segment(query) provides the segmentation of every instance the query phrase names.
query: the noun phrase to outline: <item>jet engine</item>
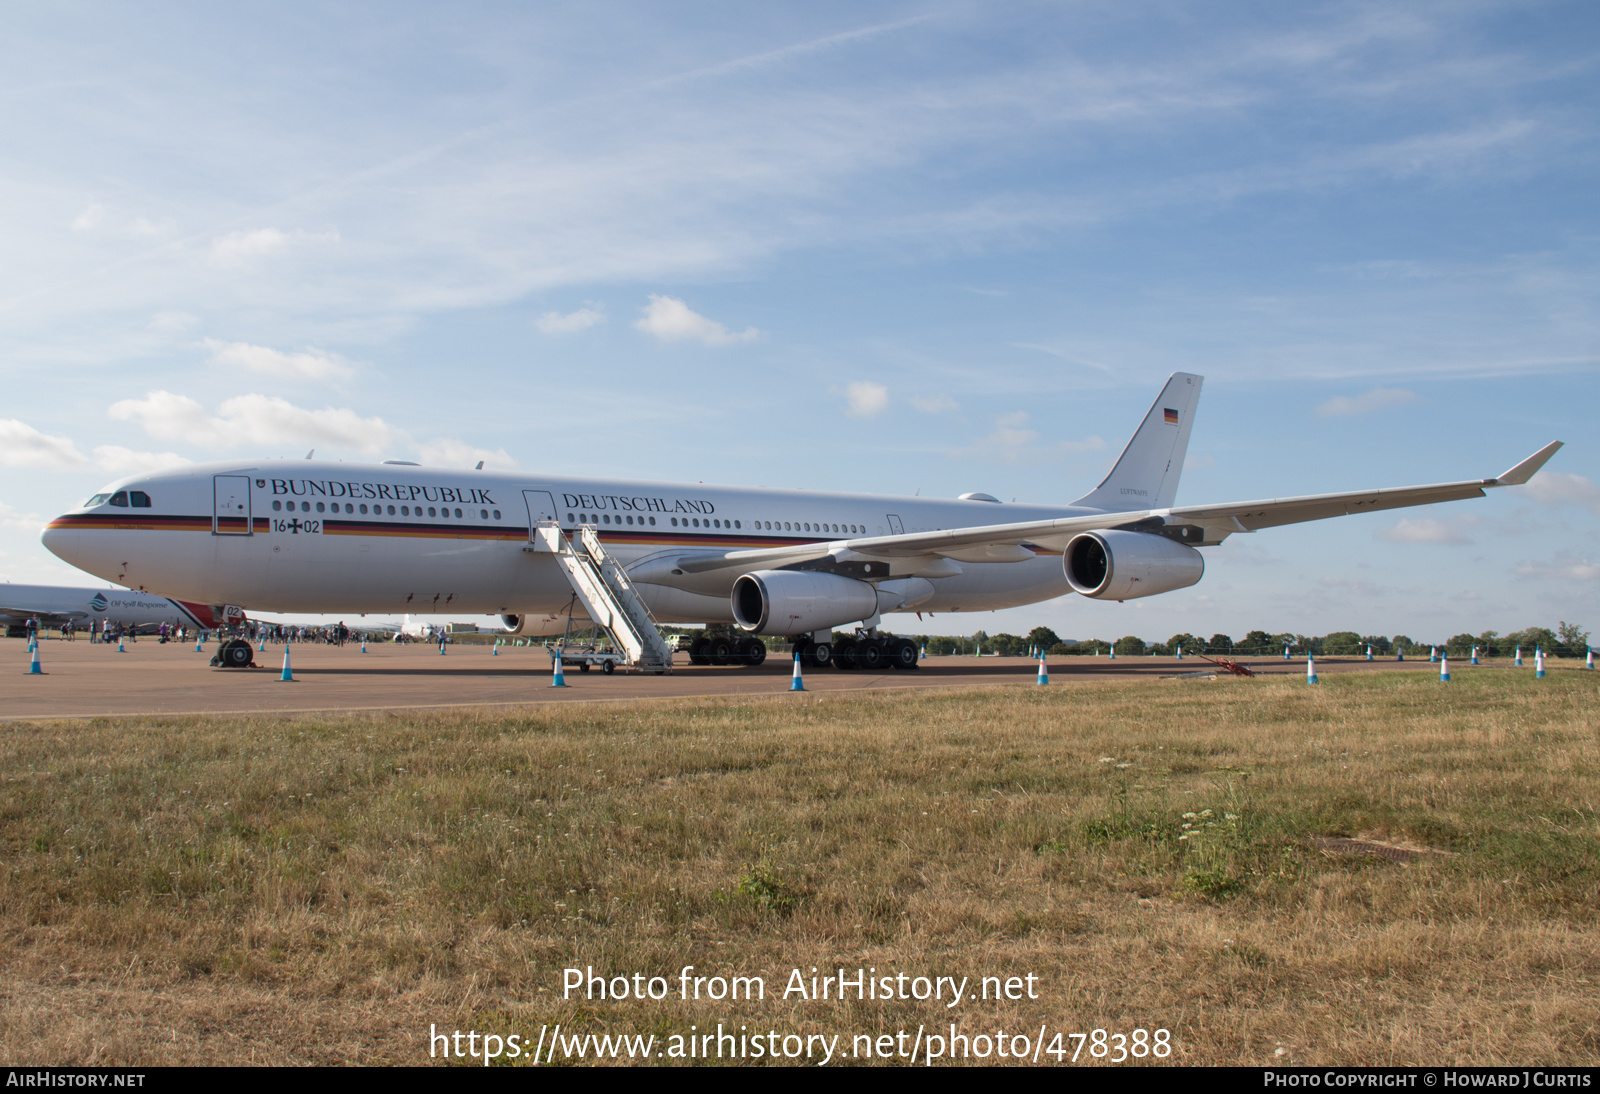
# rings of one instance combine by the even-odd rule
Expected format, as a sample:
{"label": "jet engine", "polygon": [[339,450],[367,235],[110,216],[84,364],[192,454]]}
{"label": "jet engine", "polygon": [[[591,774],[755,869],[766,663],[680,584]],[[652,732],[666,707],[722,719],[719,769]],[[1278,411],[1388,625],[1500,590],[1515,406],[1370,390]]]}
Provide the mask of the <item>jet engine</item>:
{"label": "jet engine", "polygon": [[[523,615],[503,614],[499,617],[503,633],[514,636],[538,637],[562,634],[568,623],[567,613],[562,613],[538,614],[532,613]],[[586,616],[579,612],[576,618],[575,625],[589,626]]]}
{"label": "jet engine", "polygon": [[1155,534],[1118,530],[1081,533],[1070,541],[1063,555],[1063,565],[1067,581],[1075,591],[1089,598],[1120,601],[1153,595],[1190,586],[1200,581],[1204,571],[1203,557],[1195,549]]}
{"label": "jet engine", "polygon": [[869,583],[835,574],[811,571],[767,570],[746,574],[737,579],[730,596],[735,621],[741,628],[758,634],[795,635],[867,619],[879,611],[878,591]]}

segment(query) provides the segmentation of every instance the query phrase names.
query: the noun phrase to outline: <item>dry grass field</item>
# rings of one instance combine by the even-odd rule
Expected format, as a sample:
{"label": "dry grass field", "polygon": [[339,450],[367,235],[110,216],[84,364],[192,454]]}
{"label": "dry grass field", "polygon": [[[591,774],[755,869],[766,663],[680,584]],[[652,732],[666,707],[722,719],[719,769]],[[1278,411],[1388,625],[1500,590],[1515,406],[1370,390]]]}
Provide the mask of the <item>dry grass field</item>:
{"label": "dry grass field", "polygon": [[[925,1031],[1024,1034],[1169,1029],[1173,1062],[1192,1064],[1594,1064],[1600,1056],[1599,674],[1564,667],[1543,681],[1506,669],[1459,672],[1448,686],[1426,673],[1332,676],[1315,689],[1293,679],[1186,681],[547,708],[528,713],[119,720],[0,724],[0,1050],[9,1064],[429,1063],[429,1027],[531,1037],[560,1022],[564,1034],[653,1034],[660,1040],[714,1027],[840,1037],[833,1063],[849,1063],[856,1035]],[[1032,976],[1037,999],[947,1001],[783,998],[791,969],[937,977]],[[673,994],[660,1001],[562,999],[563,968],[669,980]],[[764,1001],[679,1000],[680,968],[705,976],[764,976]]]}

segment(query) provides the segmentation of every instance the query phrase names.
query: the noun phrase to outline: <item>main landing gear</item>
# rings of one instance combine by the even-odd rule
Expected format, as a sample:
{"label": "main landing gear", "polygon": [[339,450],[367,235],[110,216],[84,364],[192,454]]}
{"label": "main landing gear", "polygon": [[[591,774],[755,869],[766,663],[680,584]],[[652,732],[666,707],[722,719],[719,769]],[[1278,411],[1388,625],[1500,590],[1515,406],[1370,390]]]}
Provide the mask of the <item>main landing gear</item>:
{"label": "main landing gear", "polygon": [[694,665],[740,665],[748,667],[758,666],[766,660],[767,649],[764,643],[757,638],[715,633],[709,633],[694,640],[689,649],[690,663]]}
{"label": "main landing gear", "polygon": [[837,667],[844,670],[882,671],[890,668],[903,671],[913,671],[919,668],[918,646],[910,639],[870,634],[860,634],[856,636],[842,638],[835,644],[832,656]]}
{"label": "main landing gear", "polygon": [[254,667],[253,648],[248,640],[236,638],[223,643],[210,663],[214,667],[238,669]]}

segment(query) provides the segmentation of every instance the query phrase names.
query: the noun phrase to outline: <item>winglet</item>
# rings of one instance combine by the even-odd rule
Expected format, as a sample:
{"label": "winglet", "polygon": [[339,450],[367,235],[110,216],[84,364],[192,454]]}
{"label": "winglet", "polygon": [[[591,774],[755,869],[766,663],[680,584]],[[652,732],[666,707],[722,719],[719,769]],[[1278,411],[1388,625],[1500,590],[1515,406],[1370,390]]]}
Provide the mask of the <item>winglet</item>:
{"label": "winglet", "polygon": [[1521,485],[1527,483],[1536,472],[1563,446],[1563,442],[1556,440],[1494,479],[1494,485]]}

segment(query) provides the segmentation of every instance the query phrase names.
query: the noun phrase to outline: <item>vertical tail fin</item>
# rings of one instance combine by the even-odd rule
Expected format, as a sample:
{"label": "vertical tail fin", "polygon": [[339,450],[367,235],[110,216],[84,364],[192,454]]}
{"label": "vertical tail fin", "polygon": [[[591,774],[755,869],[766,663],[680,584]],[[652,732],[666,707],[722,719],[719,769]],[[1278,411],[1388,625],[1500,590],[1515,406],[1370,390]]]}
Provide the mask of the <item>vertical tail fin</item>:
{"label": "vertical tail fin", "polygon": [[1174,503],[1203,379],[1195,374],[1174,373],[1133,435],[1108,476],[1096,489],[1077,501],[1075,505],[1111,511],[1168,508]]}

